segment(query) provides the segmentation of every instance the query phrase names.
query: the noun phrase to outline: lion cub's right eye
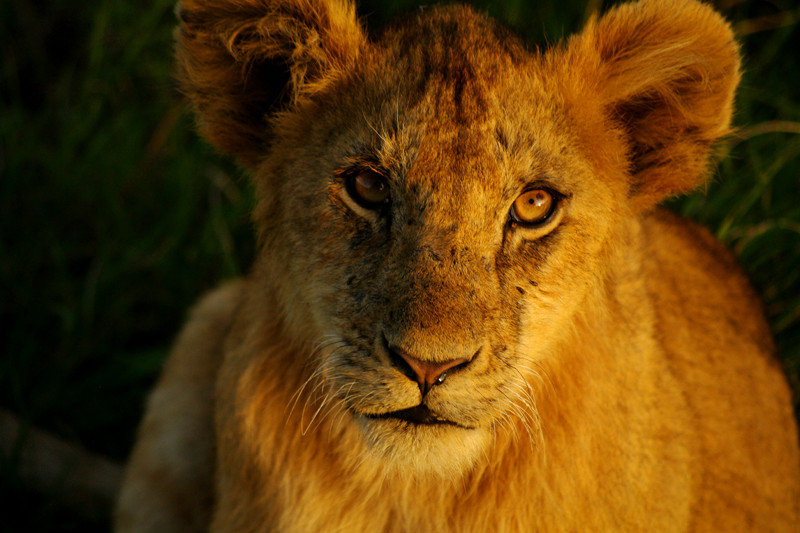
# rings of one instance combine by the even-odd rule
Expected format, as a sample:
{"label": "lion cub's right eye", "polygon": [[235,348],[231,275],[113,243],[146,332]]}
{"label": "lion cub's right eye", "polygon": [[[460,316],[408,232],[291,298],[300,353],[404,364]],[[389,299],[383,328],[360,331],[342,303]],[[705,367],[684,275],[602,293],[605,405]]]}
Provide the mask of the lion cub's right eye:
{"label": "lion cub's right eye", "polygon": [[365,208],[370,209],[377,209],[389,202],[390,195],[390,191],[388,183],[384,177],[376,172],[369,170],[360,170],[347,176],[345,183],[346,190],[349,195],[356,203]]}

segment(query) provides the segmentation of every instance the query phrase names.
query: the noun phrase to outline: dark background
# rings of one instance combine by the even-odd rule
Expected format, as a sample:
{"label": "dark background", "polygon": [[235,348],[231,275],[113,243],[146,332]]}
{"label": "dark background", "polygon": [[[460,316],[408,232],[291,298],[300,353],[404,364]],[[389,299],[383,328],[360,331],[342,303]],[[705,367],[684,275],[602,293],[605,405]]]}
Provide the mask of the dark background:
{"label": "dark background", "polygon": [[[246,272],[254,251],[249,217],[253,197],[246,176],[229,160],[216,154],[195,135],[185,102],[176,94],[172,77],[173,0],[134,1],[14,0],[0,3],[0,406],[29,424],[120,463],[128,455],[144,399],[193,300],[222,280]],[[799,11],[794,0],[722,0],[714,4],[733,23],[742,43],[746,71],[737,102],[739,134],[720,148],[720,163],[706,188],[687,198],[670,202],[675,209],[709,226],[738,256],[764,298],[790,379],[797,392],[800,367],[800,64]],[[66,505],[55,490],[42,493],[26,488],[20,481],[17,454],[0,454],[0,531],[103,531],[108,529],[106,515],[85,516]],[[508,23],[532,42],[545,46],[579,29],[592,12],[608,8],[609,1],[481,0],[473,4]],[[379,28],[392,14],[413,9],[419,1],[362,1],[360,12],[368,29]]]}

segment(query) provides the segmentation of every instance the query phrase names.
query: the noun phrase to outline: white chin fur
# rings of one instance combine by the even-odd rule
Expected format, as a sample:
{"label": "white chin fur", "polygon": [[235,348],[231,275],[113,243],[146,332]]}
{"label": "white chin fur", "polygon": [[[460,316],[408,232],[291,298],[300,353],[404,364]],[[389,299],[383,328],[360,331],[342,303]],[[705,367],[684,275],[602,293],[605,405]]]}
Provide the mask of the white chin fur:
{"label": "white chin fur", "polygon": [[491,430],[486,428],[465,428],[448,425],[417,425],[393,419],[379,420],[360,417],[359,424],[367,442],[367,452],[370,456],[367,460],[391,472],[423,476],[433,475],[452,480],[458,479],[470,472],[478,461],[487,456],[487,449],[491,444]]}

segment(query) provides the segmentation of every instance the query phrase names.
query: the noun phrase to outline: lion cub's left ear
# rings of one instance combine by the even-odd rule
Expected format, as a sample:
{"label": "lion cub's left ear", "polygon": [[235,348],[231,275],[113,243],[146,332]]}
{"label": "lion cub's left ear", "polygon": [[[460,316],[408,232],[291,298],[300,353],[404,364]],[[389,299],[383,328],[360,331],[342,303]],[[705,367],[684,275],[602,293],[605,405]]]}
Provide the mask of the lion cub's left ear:
{"label": "lion cub's left ear", "polygon": [[701,184],[707,173],[711,144],[729,132],[734,94],[740,78],[738,48],[730,27],[722,17],[708,6],[693,0],[645,0],[615,7],[599,20],[592,20],[583,32],[570,41],[565,58],[571,70],[570,81],[566,85],[575,91],[573,100],[578,106],[599,105],[604,116],[605,127],[620,130],[628,148],[627,158],[631,177],[630,196],[639,210],[647,209],[668,196],[689,192]]}
{"label": "lion cub's left ear", "polygon": [[349,0],[181,0],[176,9],[181,23],[176,33],[178,72],[181,89],[193,103],[201,134],[220,150],[236,157],[247,166],[254,167],[265,153],[270,140],[269,115],[298,103],[322,89],[354,64],[367,41],[356,17],[354,7]]}

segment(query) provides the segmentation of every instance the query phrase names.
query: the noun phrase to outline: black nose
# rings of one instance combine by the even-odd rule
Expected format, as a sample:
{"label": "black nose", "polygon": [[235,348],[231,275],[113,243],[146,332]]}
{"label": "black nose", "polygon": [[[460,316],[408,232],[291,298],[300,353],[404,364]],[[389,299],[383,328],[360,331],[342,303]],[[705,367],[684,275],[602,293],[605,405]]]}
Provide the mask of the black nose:
{"label": "black nose", "polygon": [[423,396],[435,385],[441,384],[445,379],[448,372],[455,368],[462,368],[469,364],[474,358],[460,358],[443,361],[428,361],[417,358],[396,347],[391,346],[387,346],[392,363],[408,377],[419,385],[421,391]]}

